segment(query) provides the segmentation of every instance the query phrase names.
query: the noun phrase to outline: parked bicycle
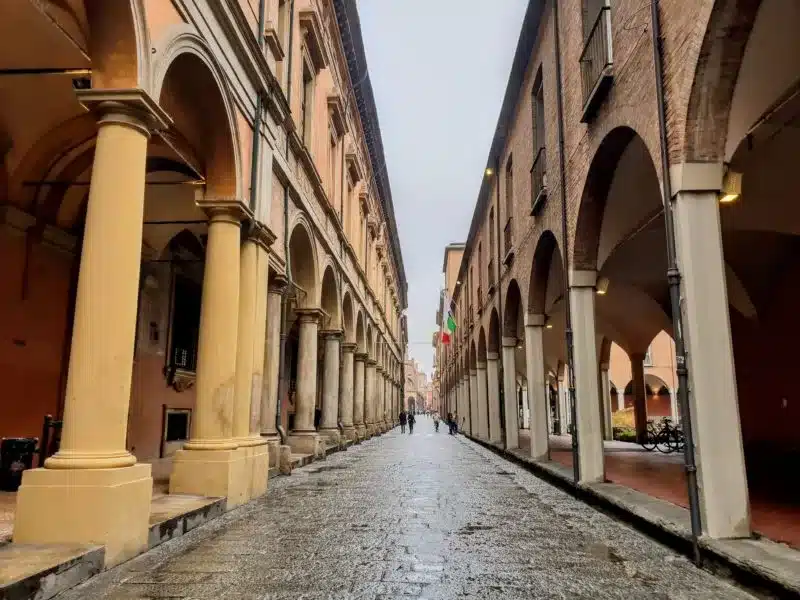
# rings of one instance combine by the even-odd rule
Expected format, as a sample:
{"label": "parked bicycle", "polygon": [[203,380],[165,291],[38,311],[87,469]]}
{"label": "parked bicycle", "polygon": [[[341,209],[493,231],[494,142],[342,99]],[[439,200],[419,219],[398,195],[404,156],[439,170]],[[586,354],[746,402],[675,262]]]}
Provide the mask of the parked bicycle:
{"label": "parked bicycle", "polygon": [[674,452],[683,451],[685,440],[683,432],[679,425],[674,425],[670,417],[663,417],[658,425],[653,421],[648,421],[647,430],[645,439],[641,444],[643,448],[649,451],[657,450],[662,453],[668,454]]}

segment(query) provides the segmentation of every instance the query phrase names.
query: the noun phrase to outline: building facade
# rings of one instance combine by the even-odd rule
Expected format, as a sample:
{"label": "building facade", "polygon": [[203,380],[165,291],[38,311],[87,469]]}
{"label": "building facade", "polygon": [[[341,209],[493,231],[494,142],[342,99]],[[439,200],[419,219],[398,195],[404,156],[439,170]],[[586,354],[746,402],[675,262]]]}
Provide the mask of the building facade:
{"label": "building facade", "polygon": [[69,3],[22,0],[0,8],[0,220],[0,329],[3,333],[0,368],[5,388],[0,408],[0,436],[38,436],[46,414],[62,426],[42,466],[25,472],[17,500],[14,542],[80,542],[106,545],[106,564],[115,564],[146,548],[153,479],[168,480],[170,493],[225,497],[231,508],[263,493],[282,444],[295,454],[316,454],[323,445],[359,440],[393,426],[400,404],[407,331],[400,315],[406,304],[406,283],[376,112],[355,0],[85,0]]}
{"label": "building facade", "polygon": [[405,396],[405,409],[411,411],[426,411],[432,409],[433,399],[432,385],[428,378],[427,374],[421,370],[418,362],[411,358],[407,358],[404,364]]}
{"label": "building facade", "polygon": [[631,361],[631,394],[639,434],[646,431],[646,380],[642,363],[660,331],[677,343],[674,410],[693,431],[702,533],[715,538],[746,537],[752,530],[750,486],[766,484],[763,465],[796,464],[800,442],[794,423],[800,416],[787,349],[800,323],[790,307],[797,278],[797,181],[791,174],[800,141],[795,123],[800,107],[799,6],[779,0],[663,0],[645,3],[622,0],[529,1],[452,298],[458,325],[453,346],[444,351],[439,375],[447,408],[465,416],[468,434],[512,448],[519,446],[518,381],[527,381],[531,456],[545,460],[550,455],[547,406],[559,405],[557,418],[577,425],[576,475],[579,483],[602,482],[606,476],[603,443],[611,418],[609,366],[612,344]]}

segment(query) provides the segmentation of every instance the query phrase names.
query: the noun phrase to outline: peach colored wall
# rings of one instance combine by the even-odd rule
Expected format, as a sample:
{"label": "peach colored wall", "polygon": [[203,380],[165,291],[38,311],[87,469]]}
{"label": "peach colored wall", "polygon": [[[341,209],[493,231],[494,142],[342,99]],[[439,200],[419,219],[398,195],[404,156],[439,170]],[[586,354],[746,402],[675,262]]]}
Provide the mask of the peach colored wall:
{"label": "peach colored wall", "polygon": [[149,31],[151,43],[157,44],[169,27],[183,22],[183,20],[171,1],[157,0],[145,0],[145,13],[147,25]]}
{"label": "peach colored wall", "polygon": [[0,315],[0,380],[4,386],[0,403],[0,437],[39,437],[44,416],[49,413],[55,416],[62,391],[61,374],[68,320],[69,292],[73,257],[44,245],[32,244],[29,259],[26,298],[22,298],[23,269],[26,241],[22,234],[0,228]]}

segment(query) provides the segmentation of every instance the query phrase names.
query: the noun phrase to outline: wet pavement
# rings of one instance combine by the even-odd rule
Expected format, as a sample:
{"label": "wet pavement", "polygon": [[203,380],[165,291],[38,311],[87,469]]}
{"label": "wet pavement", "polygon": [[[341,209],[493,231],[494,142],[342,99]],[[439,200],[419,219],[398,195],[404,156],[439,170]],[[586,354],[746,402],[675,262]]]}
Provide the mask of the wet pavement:
{"label": "wet pavement", "polygon": [[59,596],[59,600],[90,600],[174,598],[263,600],[302,599],[476,598],[481,600],[526,598],[569,599],[743,599],[751,596],[727,582],[693,567],[688,560],[460,436],[450,436],[443,430],[435,435],[431,422],[422,417],[412,437],[397,430],[272,481],[268,495]]}

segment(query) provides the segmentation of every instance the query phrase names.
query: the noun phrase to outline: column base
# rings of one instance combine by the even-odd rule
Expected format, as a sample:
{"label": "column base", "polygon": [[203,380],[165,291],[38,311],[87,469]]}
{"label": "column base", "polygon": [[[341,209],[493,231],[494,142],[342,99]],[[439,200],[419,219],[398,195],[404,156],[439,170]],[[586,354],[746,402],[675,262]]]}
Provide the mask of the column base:
{"label": "column base", "polygon": [[290,446],[286,445],[280,445],[278,452],[278,470],[281,475],[291,475],[292,469],[291,457],[292,451]]}
{"label": "column base", "polygon": [[249,477],[245,447],[231,450],[180,450],[176,452],[173,463],[173,469],[169,487],[169,494],[187,494],[211,497],[226,497],[228,510],[244,503],[248,500]]}
{"label": "column base", "polygon": [[363,423],[355,425],[356,433],[358,441],[362,441],[366,439],[367,435],[366,425]]}
{"label": "column base", "polygon": [[345,425],[343,428],[343,435],[345,439],[350,441],[354,443],[358,441],[358,434],[355,426],[351,425]]}
{"label": "column base", "polygon": [[320,437],[316,431],[304,432],[293,432],[288,433],[288,444],[291,448],[292,453],[297,454],[310,454],[316,457],[319,453]]}
{"label": "column base", "polygon": [[246,491],[246,496],[248,501],[259,497],[266,493],[268,484],[270,456],[268,443],[261,443],[261,444],[245,447],[245,466],[249,485]]}
{"label": "column base", "polygon": [[14,543],[42,544],[73,543],[97,544],[105,546],[105,567],[111,567],[147,550],[152,491],[151,465],[147,464],[137,464],[127,467],[108,469],[54,469],[38,468],[25,471],[18,494],[13,536]]}
{"label": "column base", "polygon": [[278,462],[280,443],[281,441],[279,435],[271,435],[267,436],[262,436],[266,442],[268,447],[269,461],[269,468],[278,468]]}
{"label": "column base", "polygon": [[341,442],[341,436],[340,431],[336,428],[321,428],[318,433],[322,437],[330,444],[332,444],[335,446],[339,446]]}

